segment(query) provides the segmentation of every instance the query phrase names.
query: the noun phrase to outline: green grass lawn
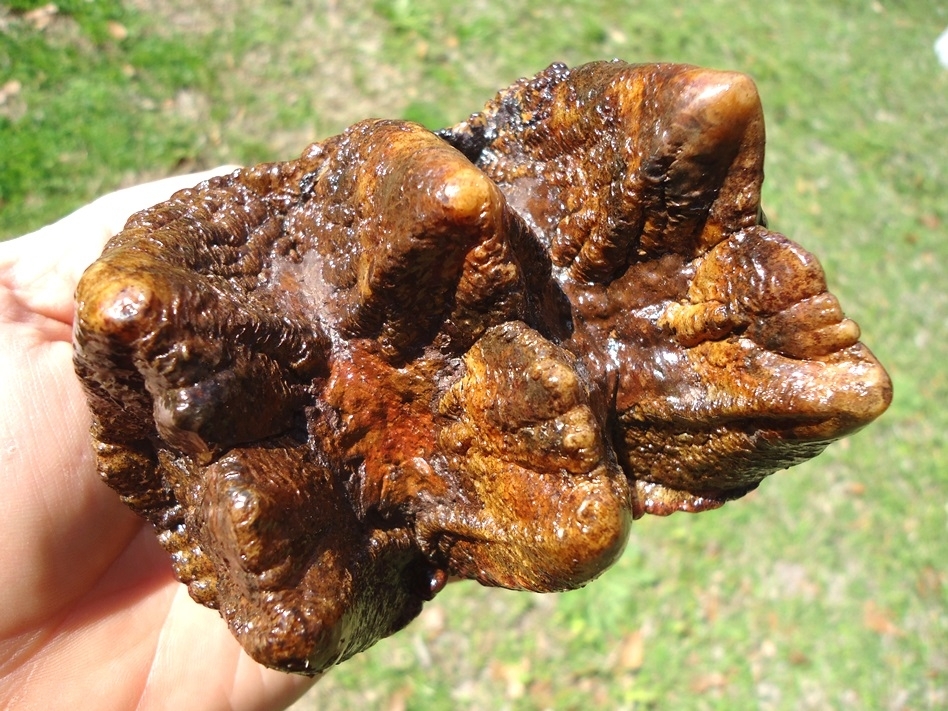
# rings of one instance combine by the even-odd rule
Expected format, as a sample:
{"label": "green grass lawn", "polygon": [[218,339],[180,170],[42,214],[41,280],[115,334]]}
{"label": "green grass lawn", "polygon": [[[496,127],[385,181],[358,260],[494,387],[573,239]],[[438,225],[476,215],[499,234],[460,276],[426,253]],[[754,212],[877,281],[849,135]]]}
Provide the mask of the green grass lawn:
{"label": "green grass lawn", "polygon": [[559,60],[572,64],[603,58],[680,61],[747,72],[757,80],[764,104],[769,135],[764,205],[773,226],[821,257],[831,288],[893,377],[896,400],[880,421],[811,462],[771,478],[751,495],[712,513],[638,521],[623,559],[581,592],[545,596],[484,589],[470,582],[449,586],[408,629],[330,672],[298,709],[948,709],[948,239],[948,71],[938,66],[931,44],[948,23],[948,6],[928,1],[811,0],[771,4],[714,0],[679,9],[662,1],[512,0],[463,4],[421,0],[304,3],[63,1],[55,17],[30,12],[45,2],[0,2],[0,236],[13,236],[43,225],[104,191],[149,179],[224,163],[282,159],[368,115],[411,118],[435,127],[461,120],[509,82]]}

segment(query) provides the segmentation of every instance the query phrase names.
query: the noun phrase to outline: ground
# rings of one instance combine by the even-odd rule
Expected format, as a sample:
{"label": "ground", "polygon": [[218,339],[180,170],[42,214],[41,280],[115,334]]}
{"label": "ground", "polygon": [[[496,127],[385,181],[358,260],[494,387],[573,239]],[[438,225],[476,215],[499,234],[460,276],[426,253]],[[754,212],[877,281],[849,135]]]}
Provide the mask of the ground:
{"label": "ground", "polygon": [[948,72],[939,65],[931,45],[948,24],[948,9],[922,1],[809,0],[768,7],[720,0],[677,9],[656,0],[620,3],[603,0],[517,0],[447,5],[434,0],[346,2],[61,2],[57,7],[21,0],[0,5],[0,235],[12,236],[40,226],[102,192],[146,179],[220,164],[290,158],[307,144],[366,116],[409,118],[437,126],[458,121],[515,78],[538,71],[552,61],[580,62],[617,56],[630,61],[680,61],[748,72],[757,80],[769,125],[764,204],[772,225],[821,257],[830,286],[895,380],[895,402],[883,419],[804,466],[774,476],[752,495],[707,514],[638,521],[621,562],[582,591],[559,595],[534,595],[483,589],[470,582],[449,586],[409,628],[331,672],[296,709],[731,709],[934,709],[948,707],[948,570],[943,549],[948,527],[948,418],[942,404],[948,400],[948,293],[945,288],[948,163],[944,155],[944,118],[948,113]]}

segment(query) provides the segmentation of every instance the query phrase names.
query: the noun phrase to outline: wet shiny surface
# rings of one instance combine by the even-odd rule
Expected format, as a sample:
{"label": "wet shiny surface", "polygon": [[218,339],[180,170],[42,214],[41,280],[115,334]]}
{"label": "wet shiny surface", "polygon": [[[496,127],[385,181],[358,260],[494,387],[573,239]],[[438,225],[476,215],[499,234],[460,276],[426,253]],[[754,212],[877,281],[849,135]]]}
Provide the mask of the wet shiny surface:
{"label": "wet shiny surface", "polygon": [[764,135],[757,90],[744,75],[680,66],[609,62],[569,69],[558,64],[503,91],[469,120],[436,134],[402,121],[365,121],[309,149],[296,161],[248,168],[201,184],[134,216],[83,278],[77,293],[76,366],[89,394],[100,473],[131,507],[150,520],[195,600],[218,609],[251,656],[269,666],[311,674],[356,653],[406,624],[451,575],[537,592],[576,588],[597,576],[620,555],[635,516],[705,510],[742,495],[771,473],[808,458],[882,414],[892,396],[890,382],[832,296],[814,256],[759,223]]}

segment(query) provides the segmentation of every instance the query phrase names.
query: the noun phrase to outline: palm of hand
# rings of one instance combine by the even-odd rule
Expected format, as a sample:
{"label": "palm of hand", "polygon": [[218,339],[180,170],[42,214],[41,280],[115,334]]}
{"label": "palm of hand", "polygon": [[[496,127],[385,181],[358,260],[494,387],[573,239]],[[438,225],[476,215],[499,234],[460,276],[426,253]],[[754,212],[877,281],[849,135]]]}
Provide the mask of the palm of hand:
{"label": "palm of hand", "polygon": [[205,176],[188,176],[113,194],[41,232],[0,245],[0,449],[0,480],[6,505],[0,521],[0,650],[0,707],[83,708],[93,704],[101,708],[282,708],[312,682],[262,668],[246,656],[215,612],[194,604],[172,574],[170,564],[149,527],[125,508],[111,490],[97,480],[88,434],[89,416],[81,389],[72,369],[72,293],[79,276],[130,212],[167,197],[173,189],[193,184]]}

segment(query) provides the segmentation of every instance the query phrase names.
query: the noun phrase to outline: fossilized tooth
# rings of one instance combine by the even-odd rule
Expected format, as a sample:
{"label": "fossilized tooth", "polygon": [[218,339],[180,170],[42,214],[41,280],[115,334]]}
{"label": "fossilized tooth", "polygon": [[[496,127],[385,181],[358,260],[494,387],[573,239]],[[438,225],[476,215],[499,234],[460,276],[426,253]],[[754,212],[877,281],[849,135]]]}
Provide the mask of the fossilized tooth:
{"label": "fossilized tooth", "polygon": [[154,524],[179,576],[197,601],[217,608],[248,652],[262,664],[312,674],[367,647],[406,624],[452,575],[512,588],[545,591],[577,588],[600,574],[621,552],[634,516],[714,507],[751,489],[767,474],[807,458],[881,414],[892,396],[889,381],[829,292],[816,258],[760,223],[764,124],[754,84],[742,75],[680,66],[609,62],[569,69],[558,64],[503,91],[478,114],[436,135],[412,123],[372,120],[308,148],[297,161],[255,166],[198,185],[132,217],[82,279],[77,291],[76,366],[90,401],[99,472],[126,502]]}

